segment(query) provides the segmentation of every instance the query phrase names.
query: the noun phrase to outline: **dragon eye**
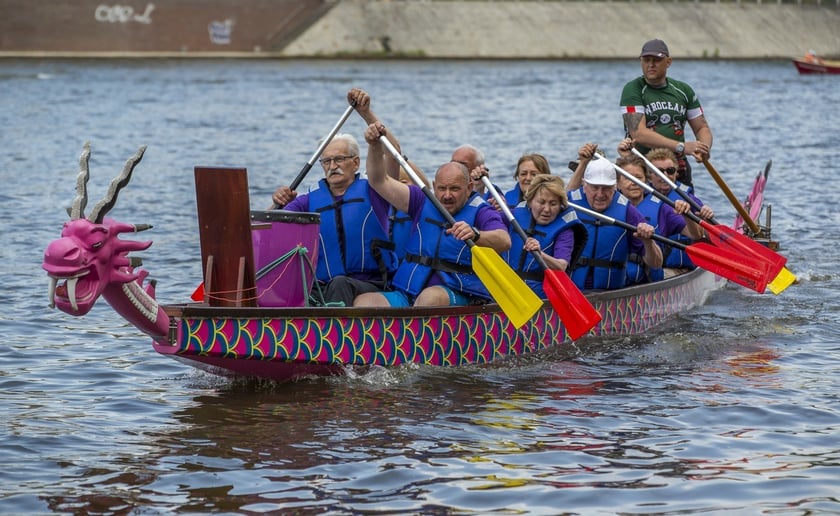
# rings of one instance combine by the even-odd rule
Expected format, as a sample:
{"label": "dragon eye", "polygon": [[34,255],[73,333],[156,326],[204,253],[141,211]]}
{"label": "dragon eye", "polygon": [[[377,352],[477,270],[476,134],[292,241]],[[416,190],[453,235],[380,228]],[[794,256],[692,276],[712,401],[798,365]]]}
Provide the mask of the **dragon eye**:
{"label": "dragon eye", "polygon": [[94,243],[90,246],[94,249],[98,249],[100,248],[105,244],[101,241],[99,241]]}

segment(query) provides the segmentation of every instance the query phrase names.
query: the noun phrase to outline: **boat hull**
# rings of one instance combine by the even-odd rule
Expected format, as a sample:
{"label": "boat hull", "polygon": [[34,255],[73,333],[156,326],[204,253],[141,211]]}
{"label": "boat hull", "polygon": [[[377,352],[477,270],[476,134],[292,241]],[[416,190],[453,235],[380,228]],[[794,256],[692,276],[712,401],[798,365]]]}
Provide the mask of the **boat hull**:
{"label": "boat hull", "polygon": [[[228,373],[285,381],[305,376],[342,373],[346,365],[371,366],[395,366],[407,363],[441,366],[459,366],[490,363],[507,357],[522,355],[570,342],[566,329],[549,303],[545,304],[529,322],[517,329],[495,303],[474,307],[365,309],[361,308],[221,308],[198,304],[169,305],[164,308],[171,322],[168,340],[153,343],[156,352],[185,360],[198,367],[217,373]],[[726,284],[724,280],[707,271],[697,270],[664,281],[613,291],[594,293],[587,296],[602,316],[602,321],[589,333],[593,336],[637,335],[647,331],[675,315],[703,303],[710,292]]]}
{"label": "boat hull", "polygon": [[840,61],[826,61],[818,62],[801,59],[792,59],[793,63],[800,74],[840,74]]}

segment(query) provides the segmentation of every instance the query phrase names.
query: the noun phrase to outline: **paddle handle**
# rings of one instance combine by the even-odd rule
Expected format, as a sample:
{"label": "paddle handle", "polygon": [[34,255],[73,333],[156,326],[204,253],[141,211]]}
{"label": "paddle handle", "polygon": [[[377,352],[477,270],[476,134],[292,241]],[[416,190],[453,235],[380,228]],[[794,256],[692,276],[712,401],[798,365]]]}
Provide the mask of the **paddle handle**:
{"label": "paddle handle", "polygon": [[[492,184],[487,176],[483,175],[481,178],[482,182],[491,194],[508,220],[524,243],[527,239],[527,235],[508,207],[507,204],[498,191]],[[540,250],[530,251],[543,269],[547,271],[548,267]]]}
{"label": "paddle handle", "polygon": [[[595,218],[599,219],[608,224],[615,225],[634,232],[638,229],[627,222],[618,220],[614,218],[578,205],[571,203],[569,205],[576,210],[589,215]],[[651,238],[656,241],[658,241],[681,250],[685,250],[688,246],[680,242],[672,240],[663,236],[654,233]]]}
{"label": "paddle handle", "polygon": [[[452,215],[446,210],[434,194],[415,172],[406,160],[388,139],[385,135],[380,135],[379,139],[391,154],[408,174],[417,186],[420,186],[423,192],[426,196],[434,205],[449,225],[451,227],[456,222]],[[476,245],[472,239],[467,239],[466,242],[470,248]]]}
{"label": "paddle handle", "polygon": [[755,221],[754,222],[744,207],[736,197],[715,168],[711,164],[705,157],[702,162],[704,166],[713,178],[719,187],[724,193],[729,201],[754,234],[759,234],[760,230]]}

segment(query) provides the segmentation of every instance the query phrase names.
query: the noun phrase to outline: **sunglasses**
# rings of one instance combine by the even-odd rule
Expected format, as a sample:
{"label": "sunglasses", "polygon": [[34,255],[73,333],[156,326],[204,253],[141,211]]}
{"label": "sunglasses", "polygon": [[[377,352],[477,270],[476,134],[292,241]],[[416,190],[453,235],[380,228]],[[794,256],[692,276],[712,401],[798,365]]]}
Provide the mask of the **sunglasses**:
{"label": "sunglasses", "polygon": [[668,175],[675,175],[677,172],[677,168],[673,167],[668,167],[661,170]]}

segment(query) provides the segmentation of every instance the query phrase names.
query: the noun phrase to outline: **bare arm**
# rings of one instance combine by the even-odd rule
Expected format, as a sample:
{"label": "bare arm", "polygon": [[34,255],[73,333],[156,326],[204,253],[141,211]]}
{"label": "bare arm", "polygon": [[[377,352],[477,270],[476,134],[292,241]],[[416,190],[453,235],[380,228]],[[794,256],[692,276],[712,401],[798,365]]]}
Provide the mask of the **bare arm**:
{"label": "bare arm", "polygon": [[410,197],[410,191],[408,186],[386,173],[386,155],[391,155],[378,138],[386,134],[385,126],[378,121],[369,125],[365,132],[365,139],[368,144],[368,155],[366,161],[366,169],[368,182],[380,195],[397,209],[404,212],[408,212]]}
{"label": "bare arm", "polygon": [[[675,151],[679,141],[668,138],[646,127],[646,116],[641,113],[624,113],[625,126],[628,130],[630,138],[636,143],[648,148],[665,148]],[[697,141],[685,141],[685,154],[698,156],[708,156],[711,147],[712,135],[704,116],[701,116],[689,121],[689,126],[691,127]]]}
{"label": "bare arm", "polygon": [[[491,248],[500,253],[509,250],[511,246],[511,241],[509,232],[505,229],[497,229],[493,230],[480,230],[479,242],[475,242],[476,245]],[[456,221],[451,228],[445,231],[459,240],[476,239],[476,233],[470,225],[463,221]]]}
{"label": "bare arm", "polygon": [[586,143],[578,150],[578,165],[571,177],[566,184],[566,190],[569,191],[575,190],[583,186],[583,177],[586,167],[597,149],[597,144],[590,143]]}
{"label": "bare arm", "polygon": [[[363,119],[367,125],[380,121],[370,107],[371,100],[369,95],[363,90],[359,88],[352,88],[347,95],[347,99],[350,104],[354,105],[356,110]],[[383,148],[385,159],[386,171],[389,176],[399,180],[400,174],[400,164],[390,154],[387,150]],[[399,142],[395,136],[389,132],[386,136],[395,148],[400,150]]]}
{"label": "bare arm", "polygon": [[529,252],[538,251],[541,255],[548,268],[548,269],[564,271],[568,268],[568,262],[564,259],[555,257],[550,254],[546,253],[541,250],[539,241],[531,237],[529,237],[525,242],[524,249]]}
{"label": "bare arm", "polygon": [[663,267],[663,258],[660,246],[655,241],[647,239],[643,239],[645,250],[644,261],[647,266],[653,269],[657,269]]}
{"label": "bare arm", "polygon": [[292,191],[289,186],[281,186],[276,189],[272,196],[272,200],[274,204],[268,208],[269,210],[276,209],[282,209],[297,196],[296,192]]}
{"label": "bare arm", "polygon": [[[693,119],[688,122],[695,136],[696,142],[686,142],[686,154],[693,154],[699,163],[704,158],[708,159],[713,141],[713,135],[704,115]],[[693,143],[693,145],[688,144]]]}
{"label": "bare arm", "polygon": [[623,115],[625,126],[629,133],[629,137],[636,143],[648,148],[666,148],[675,151],[675,147],[680,142],[668,138],[646,127],[646,118],[644,113],[626,113]]}
{"label": "bare arm", "polygon": [[649,224],[642,222],[637,225],[637,229],[633,236],[642,240],[645,249],[644,260],[645,264],[651,268],[661,268],[663,263],[663,258],[660,246],[652,239],[655,229]]}

